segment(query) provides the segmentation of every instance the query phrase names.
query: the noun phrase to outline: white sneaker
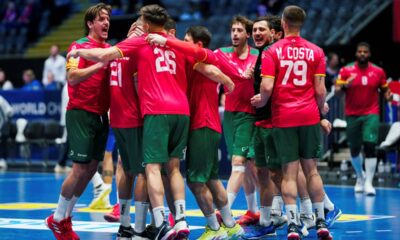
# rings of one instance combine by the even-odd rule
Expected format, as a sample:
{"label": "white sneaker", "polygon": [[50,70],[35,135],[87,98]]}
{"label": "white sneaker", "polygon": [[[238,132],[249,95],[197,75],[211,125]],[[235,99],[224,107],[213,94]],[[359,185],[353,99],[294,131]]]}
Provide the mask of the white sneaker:
{"label": "white sneaker", "polygon": [[367,196],[374,196],[376,195],[376,191],[375,189],[370,182],[366,181],[364,185],[364,192],[365,192]]}
{"label": "white sneaker", "polygon": [[186,218],[182,218],[178,220],[176,220],[174,227],[173,227],[177,234],[177,239],[181,239],[188,238],[188,237],[190,233],[189,227],[185,219]]}
{"label": "white sneaker", "polygon": [[357,177],[357,179],[354,189],[355,193],[363,193],[364,191],[364,179],[362,178]]}
{"label": "white sneaker", "polygon": [[316,223],[315,224],[315,219],[314,214],[300,214],[300,220],[302,224],[302,226],[301,231],[303,235],[307,237],[309,234],[309,230],[315,227]]}
{"label": "white sneaker", "polygon": [[5,159],[0,159],[0,169],[5,170],[7,169],[7,161],[6,163]]}
{"label": "white sneaker", "polygon": [[65,166],[64,167],[58,164],[56,164],[56,166],[54,168],[54,172],[57,173],[68,173],[72,170],[71,167]]}

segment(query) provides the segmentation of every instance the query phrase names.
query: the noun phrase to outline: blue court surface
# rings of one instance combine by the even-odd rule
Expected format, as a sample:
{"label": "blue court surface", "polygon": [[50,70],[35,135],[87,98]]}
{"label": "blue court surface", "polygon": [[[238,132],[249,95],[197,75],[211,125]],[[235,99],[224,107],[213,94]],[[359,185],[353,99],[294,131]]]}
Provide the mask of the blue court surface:
{"label": "blue court surface", "polygon": [[[56,175],[52,173],[29,173],[5,172],[0,174],[0,240],[28,239],[32,240],[45,239],[54,239],[53,235],[44,224],[44,219],[54,211],[62,183],[66,175]],[[363,195],[355,195],[352,187],[328,185],[325,190],[338,207],[342,209],[343,214],[336,224],[331,229],[334,239],[389,239],[400,239],[400,189],[377,188],[377,197],[367,197]],[[73,214],[73,228],[78,233],[82,240],[94,239],[98,240],[115,239],[115,234],[119,225],[108,223],[103,220],[103,214],[109,211],[91,211],[87,207],[92,197],[92,187],[90,184],[80,199]],[[187,213],[191,231],[190,239],[197,239],[204,230],[205,221],[199,210],[192,194],[187,189]],[[241,214],[246,207],[245,198],[240,192],[233,207],[235,216]],[[269,239],[286,239],[286,229],[277,231],[277,236]],[[316,234],[314,229],[306,239],[315,239]],[[111,202],[115,203],[115,192],[111,196]]]}

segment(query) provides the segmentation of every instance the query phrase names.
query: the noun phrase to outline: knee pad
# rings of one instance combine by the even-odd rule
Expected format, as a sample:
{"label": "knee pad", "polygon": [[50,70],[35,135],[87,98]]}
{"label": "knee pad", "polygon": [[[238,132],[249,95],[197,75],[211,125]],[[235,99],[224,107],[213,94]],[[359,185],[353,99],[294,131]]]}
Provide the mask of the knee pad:
{"label": "knee pad", "polygon": [[361,151],[361,147],[356,147],[358,148],[352,148],[350,149],[351,155],[351,157],[355,157],[359,156],[359,155]]}
{"label": "knee pad", "polygon": [[375,148],[376,144],[371,142],[365,142],[363,143],[365,156],[367,158],[375,158],[376,156],[376,152]]}

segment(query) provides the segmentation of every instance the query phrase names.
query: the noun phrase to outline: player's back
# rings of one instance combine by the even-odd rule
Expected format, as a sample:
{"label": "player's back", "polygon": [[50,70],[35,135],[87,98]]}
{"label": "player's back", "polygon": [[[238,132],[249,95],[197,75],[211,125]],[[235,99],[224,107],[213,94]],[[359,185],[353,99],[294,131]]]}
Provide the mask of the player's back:
{"label": "player's back", "polygon": [[[263,58],[270,59],[263,62],[263,75],[275,77],[275,82],[272,99],[273,121],[273,125],[277,127],[282,127],[305,126],[315,124],[319,121],[319,113],[317,103],[315,98],[314,81],[314,77],[318,75],[325,75],[325,62],[323,50],[315,45],[300,37],[287,37],[276,43],[263,53]],[[271,67],[274,67],[270,70],[264,70]]]}

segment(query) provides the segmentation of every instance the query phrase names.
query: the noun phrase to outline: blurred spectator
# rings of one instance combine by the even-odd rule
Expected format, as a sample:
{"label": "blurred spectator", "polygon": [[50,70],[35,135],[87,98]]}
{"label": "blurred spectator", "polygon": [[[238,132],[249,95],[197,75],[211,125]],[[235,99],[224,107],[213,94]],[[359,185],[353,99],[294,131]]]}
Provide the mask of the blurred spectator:
{"label": "blurred spectator", "polygon": [[257,9],[257,15],[260,16],[264,16],[268,14],[275,15],[277,15],[280,10],[282,6],[282,0],[260,0]]}
{"label": "blurred spectator", "polygon": [[338,75],[339,71],[339,58],[337,54],[333,52],[331,52],[327,54],[327,64],[326,73],[325,84],[327,91],[329,91],[330,92],[335,80]]}
{"label": "blurred spectator", "polygon": [[10,82],[12,81],[6,80],[6,75],[3,69],[0,68],[0,90],[9,90],[13,89],[13,84]]}
{"label": "blurred spectator", "polygon": [[26,4],[23,8],[19,17],[18,18],[17,22],[19,27],[21,28],[25,28],[29,27],[30,22],[31,24],[34,8],[34,1],[36,0],[27,0],[26,3]]}
{"label": "blurred spectator", "polygon": [[45,87],[48,83],[48,78],[47,73],[50,72],[52,73],[55,81],[59,86],[60,87],[65,84],[66,80],[66,71],[65,64],[66,66],[66,61],[65,57],[61,56],[59,53],[59,46],[55,44],[51,46],[50,51],[50,55],[45,61],[43,70],[42,81],[42,82]]}
{"label": "blurred spectator", "polygon": [[54,78],[54,74],[50,71],[48,72],[47,73],[47,83],[48,84],[44,85],[45,90],[55,90],[59,89],[59,85],[57,83]]}
{"label": "blurred spectator", "polygon": [[31,91],[41,90],[42,88],[42,86],[39,80],[35,79],[35,76],[33,70],[29,69],[28,69],[23,72],[23,80],[24,84],[22,88],[21,88],[22,90]]}
{"label": "blurred spectator", "polygon": [[11,117],[13,113],[13,110],[9,103],[0,94],[0,169],[2,169],[3,170],[7,168],[7,164],[5,159],[7,158],[7,139],[9,135],[10,131]]}
{"label": "blurred spectator", "polygon": [[2,19],[1,24],[1,29],[2,33],[12,29],[15,29],[18,15],[16,7],[14,1],[9,1],[6,8],[5,13]]}

